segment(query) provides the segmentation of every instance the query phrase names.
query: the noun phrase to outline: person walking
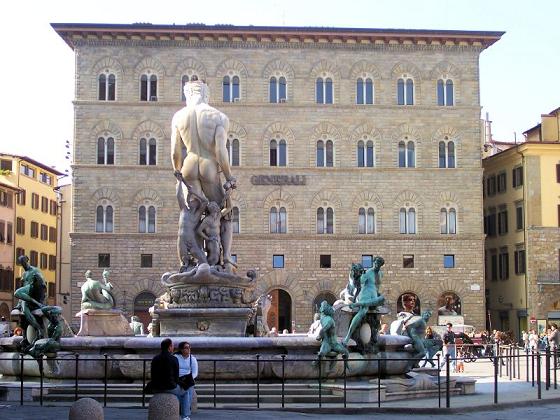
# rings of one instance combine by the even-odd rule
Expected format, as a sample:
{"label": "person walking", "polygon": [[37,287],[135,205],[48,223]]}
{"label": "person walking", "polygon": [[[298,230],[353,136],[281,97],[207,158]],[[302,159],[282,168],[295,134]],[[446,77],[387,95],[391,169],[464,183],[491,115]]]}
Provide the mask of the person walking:
{"label": "person walking", "polygon": [[196,357],[192,356],[190,343],[186,342],[181,342],[178,347],[179,351],[175,354],[175,358],[178,360],[179,370],[179,379],[178,383],[185,392],[185,396],[181,401],[180,411],[182,416],[182,420],[190,420],[191,408],[195,387],[194,379],[198,376],[198,363]]}
{"label": "person walking", "polygon": [[455,343],[456,339],[456,335],[452,329],[452,323],[446,323],[447,331],[443,334],[444,352],[444,356],[449,356],[451,365],[450,365],[455,373],[456,369],[456,347]]}
{"label": "person walking", "polygon": [[[171,339],[167,338],[161,341],[161,352],[152,359],[151,366],[151,379],[149,386],[153,393],[170,393],[176,395],[179,401],[180,411],[183,420],[189,420],[188,416],[181,412],[181,408],[185,405],[185,401],[187,393],[179,384],[179,362],[177,358],[173,356],[174,345]],[[190,405],[189,412],[190,414]]]}

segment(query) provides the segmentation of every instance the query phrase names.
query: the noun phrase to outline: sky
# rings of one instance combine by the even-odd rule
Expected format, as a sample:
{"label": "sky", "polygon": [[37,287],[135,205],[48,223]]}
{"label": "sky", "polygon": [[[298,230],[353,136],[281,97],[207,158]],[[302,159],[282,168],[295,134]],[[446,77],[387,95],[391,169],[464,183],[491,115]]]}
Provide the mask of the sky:
{"label": "sky", "polygon": [[66,152],[65,143],[73,139],[74,53],[51,28],[49,23],[122,23],[149,22],[155,24],[184,24],[188,23],[285,26],[303,26],[506,31],[502,39],[480,54],[481,117],[489,113],[494,139],[504,141],[522,140],[522,133],[540,122],[540,116],[560,106],[560,48],[558,41],[560,1],[556,0],[328,0],[213,0],[207,3],[202,1],[144,0],[125,1],[119,0],[29,0],[20,2],[6,1],[2,7],[0,79],[2,83],[3,100],[0,105],[3,134],[0,138],[0,151],[27,155],[63,172],[68,169],[71,159],[65,159]]}

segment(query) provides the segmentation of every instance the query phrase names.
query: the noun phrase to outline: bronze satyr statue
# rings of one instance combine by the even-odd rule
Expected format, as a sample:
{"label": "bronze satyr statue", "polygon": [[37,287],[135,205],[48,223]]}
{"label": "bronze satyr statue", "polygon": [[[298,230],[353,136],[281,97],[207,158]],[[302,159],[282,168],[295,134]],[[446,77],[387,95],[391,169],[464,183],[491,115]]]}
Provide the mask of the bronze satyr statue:
{"label": "bronze satyr statue", "polygon": [[412,349],[414,361],[416,365],[418,361],[426,355],[427,351],[425,344],[425,336],[427,325],[427,323],[432,315],[432,311],[427,310],[422,313],[421,317],[412,321],[406,325],[405,334],[412,339]]}
{"label": "bronze satyr statue", "polygon": [[35,341],[32,347],[30,348],[28,353],[33,357],[38,358],[50,353],[55,353],[61,349],[60,341],[63,331],[63,324],[61,318],[62,308],[58,306],[44,306],[40,309],[49,322],[48,330],[48,338],[45,338]]}
{"label": "bronze satyr statue", "polygon": [[335,322],[333,318],[334,310],[332,306],[326,301],[322,301],[320,308],[320,318],[321,328],[317,340],[321,340],[321,346],[318,355],[318,359],[313,362],[314,365],[317,365],[322,357],[336,357],[337,354],[349,355],[348,351],[345,346],[337,342],[336,329]]}
{"label": "bronze satyr statue", "polygon": [[109,310],[114,308],[115,304],[114,299],[111,293],[113,286],[108,280],[108,275],[109,273],[106,269],[103,273],[104,282],[92,279],[92,275],[91,270],[87,270],[85,273],[86,280],[81,288],[82,297],[81,304],[81,310],[92,309]]}

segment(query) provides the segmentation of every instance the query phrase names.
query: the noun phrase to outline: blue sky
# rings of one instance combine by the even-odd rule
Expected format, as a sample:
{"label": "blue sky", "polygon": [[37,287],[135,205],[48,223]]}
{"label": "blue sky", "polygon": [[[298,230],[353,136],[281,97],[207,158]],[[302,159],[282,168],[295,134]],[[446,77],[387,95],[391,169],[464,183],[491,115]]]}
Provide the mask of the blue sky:
{"label": "blue sky", "polygon": [[74,57],[72,51],[50,27],[49,22],[123,23],[146,22],[168,24],[202,23],[209,24],[365,27],[374,28],[486,30],[507,32],[501,40],[481,54],[480,61],[482,115],[488,112],[493,123],[494,139],[513,141],[515,131],[518,140],[522,138],[522,132],[540,122],[540,115],[560,106],[560,84],[557,80],[560,68],[560,48],[558,42],[558,27],[560,20],[560,1],[550,0],[467,0],[460,1],[442,0],[337,0],[286,0],[184,1],[54,0],[48,1],[30,0],[23,2],[5,2],[0,33],[2,41],[2,62],[0,72],[4,102],[0,103],[3,133],[0,150],[27,155],[63,170],[66,166],[64,142],[73,138]]}

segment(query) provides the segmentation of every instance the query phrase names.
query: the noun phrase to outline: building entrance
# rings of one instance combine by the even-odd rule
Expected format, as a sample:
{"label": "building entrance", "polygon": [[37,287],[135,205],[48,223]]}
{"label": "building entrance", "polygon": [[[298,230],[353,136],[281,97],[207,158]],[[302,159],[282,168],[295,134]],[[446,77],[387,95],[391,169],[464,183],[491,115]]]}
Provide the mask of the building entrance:
{"label": "building entrance", "polygon": [[154,303],[156,297],[153,293],[145,291],[136,296],[134,300],[133,311],[134,315],[137,316],[144,326],[144,331],[147,332],[147,325],[151,322],[151,318],[148,309],[155,304]]}
{"label": "building entrance", "polygon": [[272,297],[271,309],[269,310],[267,319],[270,330],[274,327],[280,334],[284,330],[292,331],[291,323],[292,325],[292,301],[290,295],[285,291],[281,289],[274,289],[269,293]]}

